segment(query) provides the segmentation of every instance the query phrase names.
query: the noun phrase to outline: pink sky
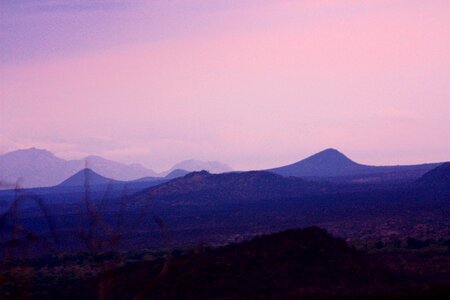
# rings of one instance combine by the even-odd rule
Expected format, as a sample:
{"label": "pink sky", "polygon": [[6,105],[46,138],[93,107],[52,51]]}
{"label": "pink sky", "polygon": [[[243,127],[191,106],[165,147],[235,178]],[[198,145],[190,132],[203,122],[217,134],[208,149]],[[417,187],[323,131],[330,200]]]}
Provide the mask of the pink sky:
{"label": "pink sky", "polygon": [[254,169],[271,167],[296,161],[327,147],[337,148],[358,162],[370,164],[404,164],[450,160],[450,17],[449,1],[279,1],[192,1],[166,1],[138,2],[126,5],[119,1],[110,7],[101,2],[61,2],[67,6],[55,6],[55,1],[47,0],[38,5],[3,3],[0,32],[2,51],[0,55],[0,152],[34,146],[47,149],[65,158],[78,158],[91,153],[124,162],[138,162],[160,171],[183,159],[193,158],[225,161],[236,169]]}

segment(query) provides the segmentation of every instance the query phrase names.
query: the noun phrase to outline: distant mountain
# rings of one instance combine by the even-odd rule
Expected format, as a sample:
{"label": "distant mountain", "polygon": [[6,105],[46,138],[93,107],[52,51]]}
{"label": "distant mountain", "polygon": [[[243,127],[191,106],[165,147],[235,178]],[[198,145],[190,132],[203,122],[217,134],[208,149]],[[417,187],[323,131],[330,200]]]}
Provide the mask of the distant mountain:
{"label": "distant mountain", "polygon": [[59,187],[68,187],[83,186],[86,184],[89,186],[104,185],[121,183],[125,183],[120,181],[110,179],[98,174],[89,168],[85,168],[57,185]]}
{"label": "distant mountain", "polygon": [[157,181],[163,179],[162,177],[147,176],[145,177],[140,178],[130,181],[131,182],[148,182]]}
{"label": "distant mountain", "polygon": [[0,155],[0,171],[1,169],[0,180],[3,181],[13,183],[20,179],[19,183],[21,187],[29,187],[50,186],[58,183],[72,175],[77,171],[81,169],[78,164],[72,161],[67,161],[57,157],[49,151],[33,148],[28,149],[19,150]]}
{"label": "distant mountain", "polygon": [[191,172],[181,169],[176,169],[172,171],[171,172],[163,178],[168,179],[174,179],[180,177],[182,177],[186,175]]}
{"label": "distant mountain", "polygon": [[166,183],[151,188],[140,193],[140,196],[168,199],[178,202],[192,201],[196,203],[233,202],[247,201],[285,197],[292,197],[306,195],[320,191],[322,193],[327,186],[318,183],[308,182],[296,177],[284,177],[273,173],[260,171],[240,172],[232,172],[220,174],[211,174],[206,171],[188,173],[186,176],[174,179]]}
{"label": "distant mountain", "polygon": [[360,165],[351,160],[340,152],[334,149],[326,149],[305,159],[290,165],[268,170],[268,171],[282,175],[289,176],[328,176],[330,177],[335,176],[350,175],[362,169],[365,169],[365,166]]}
{"label": "distant mountain", "polygon": [[86,167],[88,167],[98,173],[116,180],[130,180],[147,176],[155,176],[156,173],[139,165],[126,165],[96,156],[90,156],[84,159],[76,160],[65,160],[55,156],[54,154],[46,150],[31,148],[11,152],[0,155],[0,182],[14,183],[21,177],[20,187],[43,187],[56,185],[67,178]]}
{"label": "distant mountain", "polygon": [[233,170],[227,165],[220,162],[214,161],[203,161],[192,159],[180,162],[175,165],[169,170],[161,174],[162,176],[166,176],[170,173],[176,170],[184,170],[189,172],[200,171],[207,171],[215,174],[229,172]]}
{"label": "distant mountain", "polygon": [[154,181],[169,180],[174,179],[180,177],[182,177],[186,175],[191,172],[179,169],[175,169],[177,170],[174,170],[165,176],[164,177],[160,177],[148,176],[133,180],[133,182],[145,182]]}
{"label": "distant mountain", "polygon": [[400,180],[412,178],[416,179],[428,171],[439,165],[441,163],[435,163],[415,165],[395,166],[371,166],[356,163],[340,152],[335,149],[326,149],[305,159],[292,164],[267,170],[273,173],[285,176],[328,178],[346,177],[350,181],[361,182],[365,181],[369,182],[385,180]]}
{"label": "distant mountain", "polygon": [[139,164],[132,164],[128,165],[105,159],[101,157],[97,156],[88,156],[83,160],[86,161],[87,167],[92,169],[99,173],[114,179],[127,181],[146,176],[157,176],[157,174],[152,170],[146,168]]}
{"label": "distant mountain", "polygon": [[450,162],[446,162],[433,169],[425,174],[420,178],[416,181],[416,183],[428,185],[439,185],[446,186],[449,190],[450,188]]}

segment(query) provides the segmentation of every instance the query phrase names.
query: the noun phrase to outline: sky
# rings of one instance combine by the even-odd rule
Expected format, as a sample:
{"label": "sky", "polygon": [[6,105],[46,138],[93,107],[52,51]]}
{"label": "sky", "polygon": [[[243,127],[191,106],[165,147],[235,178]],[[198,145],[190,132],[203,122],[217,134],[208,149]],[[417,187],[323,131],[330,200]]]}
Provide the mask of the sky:
{"label": "sky", "polygon": [[110,1],[2,0],[0,4],[0,153],[28,147],[45,148],[66,159],[95,155],[127,163],[139,163],[159,171],[166,169],[178,161],[191,158],[222,161],[239,170],[269,168],[297,161],[326,148],[336,148],[357,162],[378,165],[450,161],[450,1],[444,0],[282,0],[214,1],[194,0]]}

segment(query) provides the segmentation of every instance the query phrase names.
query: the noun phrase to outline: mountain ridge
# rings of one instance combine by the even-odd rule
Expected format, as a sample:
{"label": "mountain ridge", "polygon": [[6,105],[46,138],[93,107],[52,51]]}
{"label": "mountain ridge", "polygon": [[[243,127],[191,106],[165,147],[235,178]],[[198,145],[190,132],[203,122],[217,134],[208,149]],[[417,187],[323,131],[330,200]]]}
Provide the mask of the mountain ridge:
{"label": "mountain ridge", "polygon": [[110,177],[115,180],[131,180],[147,176],[156,175],[154,171],[137,164],[128,165],[117,162],[93,155],[80,160],[66,160],[58,157],[48,150],[42,149],[38,149],[34,148],[21,149],[5,153],[0,155],[0,181],[10,183],[14,183],[19,179],[20,186],[24,188],[39,187],[50,187],[58,184],[86,167],[88,167],[105,176]]}
{"label": "mountain ridge", "polygon": [[[127,165],[94,155],[78,160],[65,160],[44,149],[30,148],[13,151],[0,155],[0,182],[13,183],[18,179],[23,178],[20,182],[21,187],[40,187],[53,186],[68,178],[84,168],[87,167],[104,176],[116,180],[123,181],[142,180],[146,178],[150,180],[169,179],[185,175],[190,172],[205,170],[216,174],[231,172],[231,168],[227,165],[216,161],[206,162],[192,159],[180,162],[167,171],[159,174],[138,164]],[[284,176],[291,176],[309,178],[313,180],[333,180],[337,179],[350,182],[371,182],[395,180],[404,180],[413,181],[442,163],[433,163],[414,165],[382,166],[372,166],[357,163],[339,151],[333,148],[328,148],[304,159],[288,165],[264,170],[265,171]]]}
{"label": "mountain ridge", "polygon": [[226,164],[216,161],[205,161],[194,159],[188,159],[175,164],[172,168],[159,174],[164,177],[173,172],[177,170],[184,170],[189,172],[193,172],[205,170],[211,173],[215,173],[216,174],[220,173],[231,172],[232,168]]}
{"label": "mountain ridge", "polygon": [[309,195],[327,190],[330,186],[326,184],[306,181],[300,178],[294,177],[286,177],[272,173],[263,171],[232,172],[217,174],[212,174],[206,171],[201,171],[197,172],[191,172],[183,177],[179,177],[162,184],[142,191],[135,196],[143,200],[150,198],[170,199],[174,204],[179,203],[214,203],[218,201],[229,203],[267,199],[273,199],[283,197],[293,197],[301,195]]}

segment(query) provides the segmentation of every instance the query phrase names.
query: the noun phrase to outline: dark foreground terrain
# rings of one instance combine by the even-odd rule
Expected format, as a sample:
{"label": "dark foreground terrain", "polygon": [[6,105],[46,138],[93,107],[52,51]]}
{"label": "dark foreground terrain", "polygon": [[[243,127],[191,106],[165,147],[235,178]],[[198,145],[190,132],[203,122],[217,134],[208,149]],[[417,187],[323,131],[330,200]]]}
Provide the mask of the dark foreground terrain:
{"label": "dark foreground terrain", "polygon": [[293,229],[274,234],[256,237],[251,240],[218,248],[198,247],[185,252],[171,251],[157,253],[133,254],[106,253],[95,257],[85,256],[47,257],[18,263],[1,275],[0,295],[2,299],[381,299],[447,299],[450,295],[450,240],[424,241],[409,239],[396,246],[389,246],[379,243],[374,248],[362,251],[350,246],[343,240],[332,236],[317,226],[303,229]]}

